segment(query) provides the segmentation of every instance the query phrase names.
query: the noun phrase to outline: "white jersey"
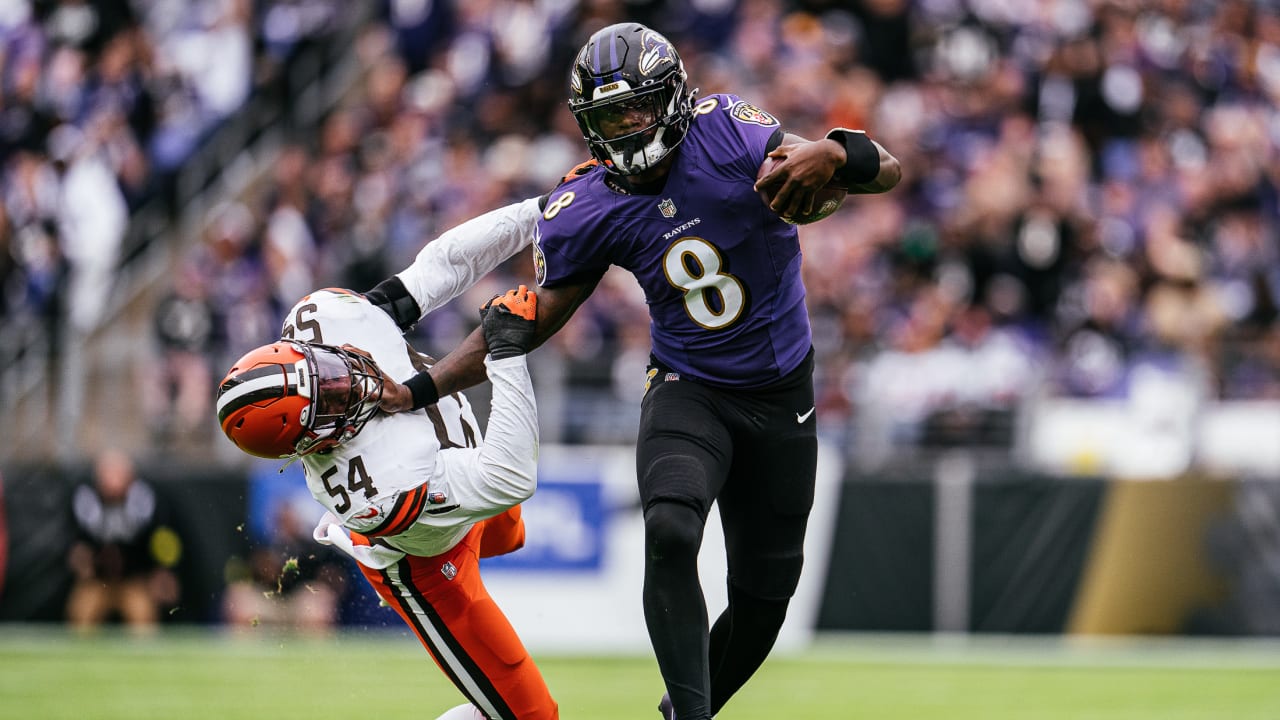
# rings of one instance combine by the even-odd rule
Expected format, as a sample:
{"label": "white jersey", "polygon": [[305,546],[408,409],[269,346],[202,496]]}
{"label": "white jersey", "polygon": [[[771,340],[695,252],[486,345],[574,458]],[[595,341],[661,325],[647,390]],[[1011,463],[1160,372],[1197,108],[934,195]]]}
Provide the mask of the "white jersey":
{"label": "white jersey", "polygon": [[[497,361],[485,359],[494,392],[489,425],[489,442],[484,440],[468,400],[458,392],[427,408],[404,413],[375,415],[358,434],[331,451],[301,457],[310,493],[329,511],[314,534],[319,541],[338,546],[369,567],[387,567],[406,553],[427,556],[443,553],[463,538],[475,522],[494,516],[530,497],[536,485],[537,425],[533,393],[524,356]],[[411,349],[391,318],[359,295],[340,289],[325,289],[303,298],[287,315],[282,337],[337,346],[349,344],[368,352],[384,373],[400,383],[429,366],[429,359]],[[344,529],[362,533],[375,543],[372,547],[354,547]]]}
{"label": "white jersey", "polygon": [[478,279],[533,242],[541,215],[538,198],[531,198],[483,214],[458,225],[425,245],[411,265],[397,275],[416,302],[422,317],[440,307],[475,284]]}

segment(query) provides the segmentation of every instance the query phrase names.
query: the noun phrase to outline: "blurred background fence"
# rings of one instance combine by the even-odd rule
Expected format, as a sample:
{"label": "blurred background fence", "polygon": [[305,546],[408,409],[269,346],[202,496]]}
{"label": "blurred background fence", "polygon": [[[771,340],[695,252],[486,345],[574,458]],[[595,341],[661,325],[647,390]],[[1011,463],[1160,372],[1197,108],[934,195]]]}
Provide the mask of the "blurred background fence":
{"label": "blurred background fence", "polygon": [[[220,439],[211,411],[214,383],[240,353],[276,337],[281,313],[315,286],[369,287],[407,264],[424,242],[467,217],[547,190],[586,153],[565,103],[565,68],[589,32],[614,20],[641,20],[675,40],[701,93],[733,92],[777,114],[792,131],[814,138],[833,125],[865,128],[902,160],[905,182],[888,195],[852,198],[835,217],[800,231],[818,364],[819,419],[833,490],[811,593],[813,626],[822,629],[1275,634],[1280,613],[1280,260],[1276,193],[1280,139],[1280,15],[1267,0],[789,1],[638,0],[634,2],[239,0],[13,0],[0,9],[0,457],[7,550],[0,620],[63,620],[75,579],[76,487],[97,477],[93,463],[109,450],[123,450],[158,497],[182,551],[159,552],[179,582],[162,602],[162,622],[233,622],[227,599],[238,581],[255,580],[275,599],[286,595],[279,562],[301,546],[281,537],[284,506],[305,516],[316,511]],[[633,279],[611,272],[570,324],[532,358],[545,441],[585,456],[628,452],[649,345],[647,311]],[[544,499],[548,531],[572,527],[604,542],[633,512],[611,471],[587,471]],[[534,276],[524,253],[413,331],[415,345],[441,356],[476,325],[475,308],[495,291]],[[361,584],[318,560],[300,585],[329,588],[330,610],[291,609],[318,624],[369,621]],[[524,580],[625,576],[609,560],[562,557],[549,546],[547,564],[510,570]]]}

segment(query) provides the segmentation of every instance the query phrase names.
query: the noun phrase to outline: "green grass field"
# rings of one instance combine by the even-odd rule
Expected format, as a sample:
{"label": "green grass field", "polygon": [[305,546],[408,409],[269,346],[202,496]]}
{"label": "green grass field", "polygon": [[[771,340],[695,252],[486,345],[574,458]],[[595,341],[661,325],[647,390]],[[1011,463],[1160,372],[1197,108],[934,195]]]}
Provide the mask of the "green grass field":
{"label": "green grass field", "polygon": [[[1052,640],[853,636],[821,640],[808,652],[777,654],[719,716],[720,720],[836,719],[987,720],[1280,720],[1280,647],[1277,643],[1164,641],[1085,643]],[[0,625],[0,719],[75,720],[334,720],[349,718],[428,720],[462,700],[415,642],[404,635],[346,636],[324,641],[261,633],[246,637],[200,632],[167,632],[153,639],[130,639],[111,634],[84,640],[54,631]],[[657,720],[656,701],[661,692],[656,666],[648,657],[592,657],[552,654],[539,659],[565,720]]]}

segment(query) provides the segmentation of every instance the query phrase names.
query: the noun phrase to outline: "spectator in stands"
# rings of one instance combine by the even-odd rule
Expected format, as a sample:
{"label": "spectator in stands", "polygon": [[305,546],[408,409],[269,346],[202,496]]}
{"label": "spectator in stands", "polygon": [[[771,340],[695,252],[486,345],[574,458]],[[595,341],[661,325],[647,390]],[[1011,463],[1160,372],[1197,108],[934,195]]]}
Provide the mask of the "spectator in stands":
{"label": "spectator in stands", "polygon": [[95,66],[86,74],[86,114],[84,124],[90,133],[99,137],[104,159],[116,176],[132,210],[137,208],[152,190],[149,160],[141,141],[151,136],[156,122],[154,97],[146,82],[146,76],[139,57],[146,41],[138,29],[130,28],[108,40]]}
{"label": "spectator in stands", "polygon": [[216,311],[208,296],[208,279],[201,269],[185,264],[175,275],[172,288],[160,300],[153,314],[153,338],[156,352],[147,356],[151,361],[141,365],[138,383],[152,434],[157,440],[169,440],[195,436],[208,428],[207,418],[211,406],[212,362],[218,358],[213,354]]}
{"label": "spectator in stands", "polygon": [[159,626],[164,610],[177,604],[180,588],[174,571],[182,552],[181,540],[170,525],[154,487],[137,476],[132,457],[119,450],[105,450],[95,458],[92,482],[77,486],[73,493],[71,510],[77,535],[66,559],[74,579],[66,607],[67,619],[76,630],[86,633],[115,618],[134,632],[151,633]]}
{"label": "spectator in stands", "polygon": [[248,349],[261,337],[271,334],[282,309],[272,305],[272,292],[260,247],[261,236],[258,219],[244,203],[228,202],[215,207],[210,213],[211,219],[202,236],[202,242],[190,250],[188,261],[192,267],[198,269],[207,288],[207,297],[215,309],[214,327],[208,352],[213,358],[215,368],[226,365]]}
{"label": "spectator in stands", "polygon": [[21,150],[11,156],[2,187],[5,210],[8,258],[14,265],[6,272],[3,305],[7,317],[18,323],[37,318],[53,337],[60,324],[61,297],[65,292],[67,262],[57,239],[56,223],[57,179],[51,166],[37,153]]}
{"label": "spectator in stands", "polygon": [[108,304],[128,219],[128,207],[118,180],[107,163],[98,137],[87,135],[73,124],[61,124],[49,135],[49,156],[59,179],[57,225],[60,243],[70,267],[67,306],[70,323],[78,332],[89,332],[95,328]]}

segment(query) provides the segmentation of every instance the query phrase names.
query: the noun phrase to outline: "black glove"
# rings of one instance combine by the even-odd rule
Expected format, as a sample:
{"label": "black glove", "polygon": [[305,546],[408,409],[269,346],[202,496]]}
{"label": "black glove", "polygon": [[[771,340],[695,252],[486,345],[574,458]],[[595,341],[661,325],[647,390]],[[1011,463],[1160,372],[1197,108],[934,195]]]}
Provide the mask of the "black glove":
{"label": "black glove", "polygon": [[536,323],[536,295],[522,284],[518,289],[511,290],[488,301],[481,309],[483,332],[491,357],[496,360],[527,354],[533,348]]}

